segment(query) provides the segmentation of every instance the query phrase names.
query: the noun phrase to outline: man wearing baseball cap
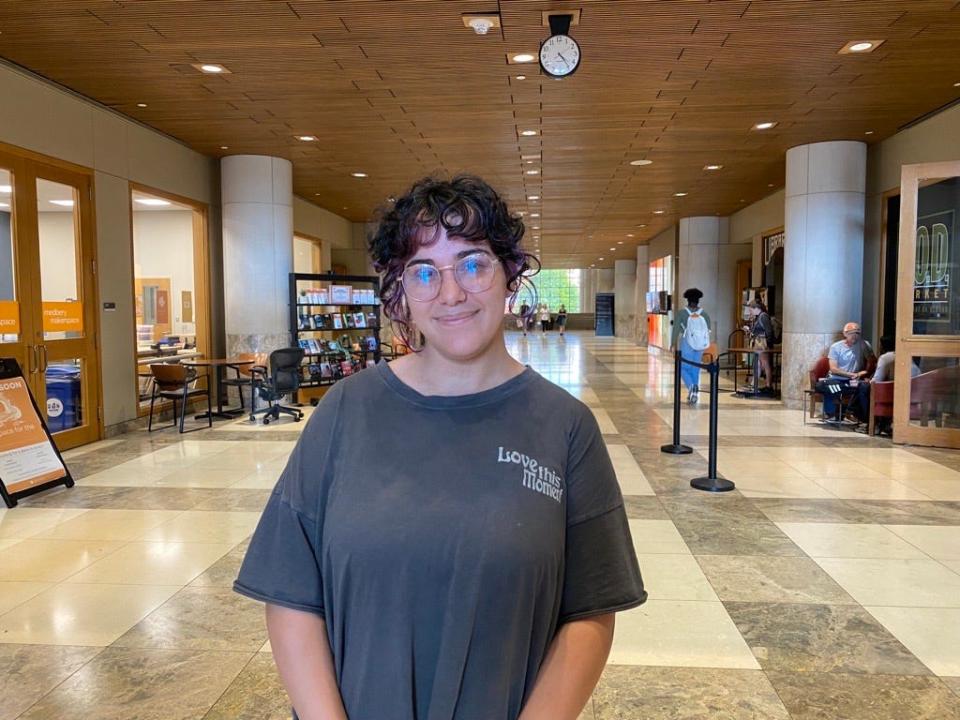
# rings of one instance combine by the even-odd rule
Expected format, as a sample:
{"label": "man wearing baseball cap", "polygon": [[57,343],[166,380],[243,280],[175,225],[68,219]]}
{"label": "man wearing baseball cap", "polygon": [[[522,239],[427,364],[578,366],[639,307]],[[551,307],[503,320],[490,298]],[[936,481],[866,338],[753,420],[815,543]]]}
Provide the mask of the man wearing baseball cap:
{"label": "man wearing baseball cap", "polygon": [[[844,325],[842,333],[844,339],[834,343],[828,351],[830,367],[829,375],[818,383],[817,390],[824,396],[824,418],[837,421],[841,420],[839,399],[843,396],[856,394],[858,381],[868,375],[866,368],[873,351],[869,343],[862,339],[861,326],[855,322],[849,322]],[[851,407],[861,422],[866,420],[868,409],[863,402]]]}

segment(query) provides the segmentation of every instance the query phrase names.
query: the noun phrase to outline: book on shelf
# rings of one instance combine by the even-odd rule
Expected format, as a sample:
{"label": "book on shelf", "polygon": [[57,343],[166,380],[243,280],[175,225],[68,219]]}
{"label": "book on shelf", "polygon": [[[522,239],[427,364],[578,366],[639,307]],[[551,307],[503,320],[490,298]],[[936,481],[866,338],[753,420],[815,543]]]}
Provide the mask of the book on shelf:
{"label": "book on shelf", "polygon": [[305,339],[298,339],[298,346],[306,352],[310,352],[309,340]]}
{"label": "book on shelf", "polygon": [[351,304],[353,299],[353,289],[351,285],[342,285],[332,284],[330,287],[330,300],[332,304]]}
{"label": "book on shelf", "polygon": [[343,329],[344,325],[342,315],[338,313],[332,315],[332,325],[333,329]]}
{"label": "book on shelf", "polygon": [[330,362],[320,362],[320,377],[324,379],[328,379],[333,377],[333,371]]}
{"label": "book on shelf", "polygon": [[366,318],[363,312],[358,312],[353,314],[353,319],[354,327],[359,328],[363,328],[367,327]]}
{"label": "book on shelf", "polygon": [[354,328],[354,316],[349,313],[342,314],[343,320],[343,326],[346,328]]}
{"label": "book on shelf", "polygon": [[366,315],[366,327],[377,327],[379,323],[379,319],[377,313],[373,312],[368,312]]}
{"label": "book on shelf", "polygon": [[349,360],[345,360],[340,362],[340,366],[341,370],[343,376],[348,376],[353,374],[353,369],[352,364]]}
{"label": "book on shelf", "polygon": [[311,353],[316,354],[323,352],[323,350],[320,345],[316,339],[312,338],[308,340],[310,351]]}

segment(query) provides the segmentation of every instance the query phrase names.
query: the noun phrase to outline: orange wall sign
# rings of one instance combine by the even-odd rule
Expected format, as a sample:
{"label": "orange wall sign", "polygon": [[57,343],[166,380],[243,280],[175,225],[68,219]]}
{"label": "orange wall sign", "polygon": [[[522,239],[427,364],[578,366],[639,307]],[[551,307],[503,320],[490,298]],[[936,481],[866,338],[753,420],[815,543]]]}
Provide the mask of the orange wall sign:
{"label": "orange wall sign", "polygon": [[0,301],[0,334],[20,334],[20,320],[19,303],[15,301]]}
{"label": "orange wall sign", "polygon": [[42,302],[43,332],[83,332],[83,304],[79,302]]}

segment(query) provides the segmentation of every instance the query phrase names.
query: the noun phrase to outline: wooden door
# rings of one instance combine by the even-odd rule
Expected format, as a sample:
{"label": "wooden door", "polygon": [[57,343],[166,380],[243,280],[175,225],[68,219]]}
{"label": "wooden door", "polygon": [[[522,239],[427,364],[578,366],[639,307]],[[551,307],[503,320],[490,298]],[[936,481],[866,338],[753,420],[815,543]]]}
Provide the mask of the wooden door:
{"label": "wooden door", "polygon": [[894,442],[920,445],[960,448],[960,264],[960,161],[906,165],[902,169],[897,296],[897,322],[894,412]]}

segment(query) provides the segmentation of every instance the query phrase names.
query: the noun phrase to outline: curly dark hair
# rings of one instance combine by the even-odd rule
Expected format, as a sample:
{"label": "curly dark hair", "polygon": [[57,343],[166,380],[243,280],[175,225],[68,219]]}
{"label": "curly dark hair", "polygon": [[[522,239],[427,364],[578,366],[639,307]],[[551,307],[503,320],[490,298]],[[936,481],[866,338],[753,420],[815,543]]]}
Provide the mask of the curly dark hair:
{"label": "curly dark hair", "polygon": [[511,309],[521,289],[540,268],[538,259],[519,247],[526,228],[521,218],[510,213],[505,202],[490,185],[477,176],[459,175],[449,180],[430,176],[419,180],[391,206],[380,210],[378,227],[368,238],[368,251],[377,272],[381,274],[381,298],[385,314],[395,324],[403,341],[409,345],[413,335],[409,311],[400,281],[406,263],[423,246],[428,246],[436,242],[441,226],[449,236],[476,243],[487,242],[505,270],[508,288],[512,293],[510,304]]}
{"label": "curly dark hair", "polygon": [[701,298],[702,300],[704,293],[697,288],[689,288],[683,293],[683,297],[691,304],[698,305]]}

